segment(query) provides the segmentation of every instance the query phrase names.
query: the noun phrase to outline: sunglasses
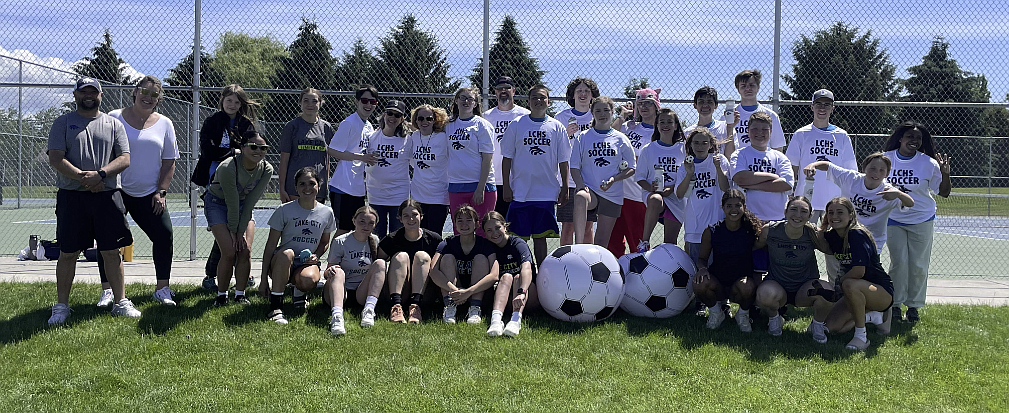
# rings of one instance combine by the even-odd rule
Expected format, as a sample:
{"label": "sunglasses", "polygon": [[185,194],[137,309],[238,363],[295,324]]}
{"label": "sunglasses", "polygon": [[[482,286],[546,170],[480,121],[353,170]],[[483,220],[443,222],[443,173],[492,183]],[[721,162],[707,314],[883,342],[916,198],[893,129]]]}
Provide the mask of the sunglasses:
{"label": "sunglasses", "polygon": [[266,145],[264,144],[262,145],[253,143],[249,143],[245,145],[250,149],[254,151],[266,151],[270,149],[270,145]]}
{"label": "sunglasses", "polygon": [[498,86],[494,88],[495,90],[499,91],[508,90],[512,89],[512,86],[505,85],[507,86]]}
{"label": "sunglasses", "polygon": [[160,92],[150,90],[140,88],[142,89],[139,89],[140,94],[147,96],[151,96],[153,98],[157,98],[162,95],[161,94]]}
{"label": "sunglasses", "polygon": [[378,103],[378,99],[361,98],[358,100],[363,104],[377,105]]}
{"label": "sunglasses", "polygon": [[399,118],[403,117],[403,114],[399,112],[393,111],[386,111],[385,114],[387,116],[392,116],[396,118]]}
{"label": "sunglasses", "polygon": [[423,121],[432,122],[435,120],[435,117],[431,116],[423,117],[425,116],[417,116],[415,120],[419,122]]}

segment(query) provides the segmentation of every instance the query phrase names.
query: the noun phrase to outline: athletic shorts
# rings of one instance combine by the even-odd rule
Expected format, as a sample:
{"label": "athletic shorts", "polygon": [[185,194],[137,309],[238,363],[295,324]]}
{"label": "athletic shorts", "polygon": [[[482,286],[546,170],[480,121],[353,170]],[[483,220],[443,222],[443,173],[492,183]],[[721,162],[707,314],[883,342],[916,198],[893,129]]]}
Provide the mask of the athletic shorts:
{"label": "athletic shorts", "polygon": [[532,238],[554,238],[558,236],[559,230],[554,212],[555,206],[555,201],[534,201],[524,202],[512,201],[505,219],[509,222],[509,231],[525,239]]}
{"label": "athletic shorts", "polygon": [[682,224],[673,214],[668,207],[664,205],[663,211],[659,218],[659,222],[665,224],[665,220],[670,220],[678,224]]}
{"label": "athletic shorts", "polygon": [[[228,225],[228,210],[225,200],[214,195],[209,191],[204,194],[204,213],[208,223],[208,227],[221,224]],[[244,207],[245,201],[241,200],[238,205],[239,211]]]}
{"label": "athletic shorts", "polygon": [[90,248],[96,243],[99,251],[115,250],[133,244],[133,239],[125,214],[126,212],[120,190],[112,190],[95,193],[88,191],[81,191],[58,189],[56,209],[57,223],[56,234],[61,252],[74,253]]}
{"label": "athletic shorts", "polygon": [[[574,188],[568,188],[568,199],[566,204],[557,207],[556,210],[558,221],[562,223],[569,223],[573,222],[574,200],[576,192]],[[597,216],[595,211],[589,211],[587,215],[587,221],[592,222],[597,222]]]}
{"label": "athletic shorts", "polygon": [[351,231],[355,229],[353,222],[352,223],[354,214],[357,210],[365,205],[365,197],[358,197],[343,193],[341,193],[334,188],[330,187],[329,193],[331,204],[337,224],[338,229],[342,230]]}
{"label": "athletic shorts", "polygon": [[589,211],[596,215],[602,215],[615,218],[619,217],[621,213],[622,205],[609,200],[597,194],[593,190],[593,193],[598,201],[596,207]]}

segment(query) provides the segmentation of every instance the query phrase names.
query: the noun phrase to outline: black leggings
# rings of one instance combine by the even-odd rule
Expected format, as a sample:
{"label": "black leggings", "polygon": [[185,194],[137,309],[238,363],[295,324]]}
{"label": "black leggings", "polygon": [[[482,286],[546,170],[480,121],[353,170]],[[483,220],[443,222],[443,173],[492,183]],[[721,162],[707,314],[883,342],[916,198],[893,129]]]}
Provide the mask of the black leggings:
{"label": "black leggings", "polygon": [[423,217],[422,218],[421,227],[432,231],[439,234],[443,233],[444,226],[449,214],[449,206],[440,204],[427,204],[421,203],[422,213]]}
{"label": "black leggings", "polygon": [[[132,197],[123,192],[122,195],[123,203],[127,212],[141,229],[146,233],[153,245],[153,257],[157,280],[169,280],[174,252],[173,237],[173,230],[169,212],[166,208],[159,216],[154,214],[152,205],[153,193],[143,197]],[[104,260],[99,252],[98,257],[98,265],[102,283],[108,282],[105,271]]]}

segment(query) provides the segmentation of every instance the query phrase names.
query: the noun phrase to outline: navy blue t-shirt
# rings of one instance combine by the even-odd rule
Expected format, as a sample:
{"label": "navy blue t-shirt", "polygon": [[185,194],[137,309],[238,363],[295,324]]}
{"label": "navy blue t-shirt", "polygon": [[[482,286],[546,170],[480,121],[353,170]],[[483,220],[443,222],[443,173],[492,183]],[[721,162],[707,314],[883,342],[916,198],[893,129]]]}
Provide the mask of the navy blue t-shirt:
{"label": "navy blue t-shirt", "polygon": [[[472,276],[472,267],[473,261],[479,254],[488,257],[494,252],[494,245],[483,237],[477,236],[474,246],[468,253],[464,251],[461,243],[461,239],[459,235],[454,235],[447,238],[438,245],[437,250],[442,256],[450,254],[456,259],[456,268],[457,276],[462,284],[467,284]],[[470,286],[466,285],[463,288]]]}
{"label": "navy blue t-shirt", "polygon": [[726,282],[731,282],[751,275],[753,271],[753,249],[756,239],[756,234],[753,228],[744,220],[736,231],[729,230],[724,220],[709,227],[710,232],[711,252],[713,256],[712,264],[708,271],[721,281]]}
{"label": "navy blue t-shirt", "polygon": [[499,265],[499,273],[503,274],[506,273],[517,276],[520,272],[522,263],[527,262],[532,263],[532,254],[526,241],[517,236],[509,236],[505,245],[500,247],[495,245],[496,260]]}
{"label": "navy blue t-shirt", "polygon": [[843,240],[836,230],[827,231],[825,238],[835,258],[839,261],[842,275],[848,272],[855,266],[865,266],[865,272],[862,278],[880,286],[892,296],[894,291],[892,281],[881,265],[879,255],[876,251],[875,243],[862,229],[853,229],[848,232],[848,250],[843,252]]}

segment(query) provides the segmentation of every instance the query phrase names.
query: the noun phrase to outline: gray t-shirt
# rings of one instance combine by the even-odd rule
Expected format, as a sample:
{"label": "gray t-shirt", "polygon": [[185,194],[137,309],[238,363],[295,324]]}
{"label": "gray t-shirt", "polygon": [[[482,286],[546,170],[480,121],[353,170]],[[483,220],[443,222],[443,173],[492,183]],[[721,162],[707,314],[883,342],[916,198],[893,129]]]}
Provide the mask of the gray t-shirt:
{"label": "gray t-shirt", "polygon": [[320,177],[320,187],[319,198],[325,199],[327,188],[325,180],[329,178],[326,171],[327,155],[327,148],[334,135],[335,131],[329,122],[321,119],[314,123],[309,123],[301,117],[297,117],[288,122],[282,131],[280,138],[280,152],[290,153],[286,175],[285,189],[288,194],[296,194],[295,175],[299,169],[309,166],[315,167]]}
{"label": "gray t-shirt", "polygon": [[802,236],[797,239],[792,239],[785,233],[786,221],[777,221],[771,223],[768,232],[766,243],[769,254],[770,262],[768,278],[776,281],[788,292],[795,292],[807,281],[820,278],[815,255],[816,250],[812,230],[805,226]]}
{"label": "gray t-shirt", "polygon": [[292,249],[296,256],[304,249],[308,249],[314,253],[324,234],[330,233],[336,230],[336,223],[333,211],[329,206],[319,203],[311,210],[304,209],[297,201],[291,201],[280,206],[273,214],[269,220],[270,229],[281,231],[281,242],[277,250]]}
{"label": "gray t-shirt", "polygon": [[345,289],[350,290],[356,290],[364,279],[373,261],[372,246],[376,249],[379,241],[376,235],[370,234],[370,239],[362,242],[353,237],[353,231],[337,237],[332,243],[327,261],[331,264],[339,265],[345,274]]}
{"label": "gray t-shirt", "polygon": [[[84,117],[76,112],[70,112],[61,116],[54,121],[49,134],[47,150],[65,151],[65,158],[74,166],[83,171],[96,171],[110,163],[112,159],[130,151],[125,128],[120,121],[100,111],[95,118]],[[56,186],[61,189],[83,191],[87,190],[82,183],[57,172]],[[120,187],[120,174],[108,174],[104,181],[106,190],[114,190]]]}

